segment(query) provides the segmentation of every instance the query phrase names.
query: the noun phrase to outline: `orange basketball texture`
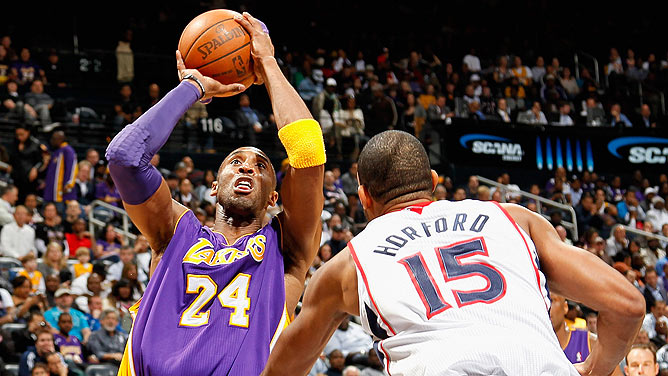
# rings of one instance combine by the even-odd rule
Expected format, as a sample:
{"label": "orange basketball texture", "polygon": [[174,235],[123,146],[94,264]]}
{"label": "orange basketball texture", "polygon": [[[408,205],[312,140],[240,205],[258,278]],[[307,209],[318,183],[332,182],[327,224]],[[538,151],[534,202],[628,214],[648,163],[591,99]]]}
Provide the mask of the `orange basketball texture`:
{"label": "orange basketball texture", "polygon": [[[205,12],[194,18],[184,29],[179,41],[178,48],[183,58],[186,68],[196,69],[204,75],[215,79],[224,84],[240,83],[247,87],[251,86],[255,79],[250,51],[251,47],[251,37],[240,24],[234,20],[234,16],[240,13],[224,9],[218,9]],[[235,94],[227,94],[221,96],[230,96]]]}

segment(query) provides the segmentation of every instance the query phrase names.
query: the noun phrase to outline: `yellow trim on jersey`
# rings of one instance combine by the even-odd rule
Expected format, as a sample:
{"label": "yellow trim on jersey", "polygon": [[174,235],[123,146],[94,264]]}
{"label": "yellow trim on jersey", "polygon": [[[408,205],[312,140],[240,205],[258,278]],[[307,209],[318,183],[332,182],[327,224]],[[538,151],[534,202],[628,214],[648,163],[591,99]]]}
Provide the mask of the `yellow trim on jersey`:
{"label": "yellow trim on jersey", "polygon": [[173,234],[175,234],[179,223],[180,223],[181,218],[189,211],[190,211],[190,209],[186,209],[179,217],[176,222],[174,227]]}
{"label": "yellow trim on jersey", "polygon": [[287,311],[287,306],[285,302],[284,304],[284,309],[281,318],[270,343],[270,351],[272,350],[276,342],[285,328],[291,323],[291,319],[290,316]]}
{"label": "yellow trim on jersey", "polygon": [[568,346],[570,342],[572,331],[567,327],[566,326],[566,330],[568,333],[568,337],[565,343],[562,347],[562,350],[565,350]]}
{"label": "yellow trim on jersey", "polygon": [[57,172],[54,178],[54,202],[61,202],[62,198],[63,192],[61,188],[64,177],[64,157],[62,153],[58,155],[56,163],[56,168]]}
{"label": "yellow trim on jersey", "polygon": [[125,350],[119,367],[118,376],[135,376],[136,374],[134,366],[134,360],[132,354],[132,342],[134,322],[137,313],[140,305],[141,298],[128,309],[131,314],[133,320],[133,324],[130,330],[126,344]]}

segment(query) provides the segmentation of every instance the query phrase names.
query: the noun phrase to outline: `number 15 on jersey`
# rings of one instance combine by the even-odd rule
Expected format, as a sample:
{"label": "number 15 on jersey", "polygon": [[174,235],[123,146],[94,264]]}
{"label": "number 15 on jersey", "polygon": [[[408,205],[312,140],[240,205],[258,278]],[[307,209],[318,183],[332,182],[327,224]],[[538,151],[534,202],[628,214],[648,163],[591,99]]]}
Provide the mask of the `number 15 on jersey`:
{"label": "number 15 on jersey", "polygon": [[[489,257],[483,237],[478,237],[434,249],[441,268],[441,272],[447,287],[448,282],[479,276],[487,281],[486,288],[471,290],[452,290],[456,303],[459,308],[469,305],[479,303],[490,304],[502,298],[506,291],[506,282],[504,276],[495,267],[483,262],[462,262],[468,257],[478,255]],[[397,261],[404,265],[426,309],[426,315],[428,319],[453,307],[445,301],[437,284],[432,273],[427,266],[423,255],[420,252]]]}

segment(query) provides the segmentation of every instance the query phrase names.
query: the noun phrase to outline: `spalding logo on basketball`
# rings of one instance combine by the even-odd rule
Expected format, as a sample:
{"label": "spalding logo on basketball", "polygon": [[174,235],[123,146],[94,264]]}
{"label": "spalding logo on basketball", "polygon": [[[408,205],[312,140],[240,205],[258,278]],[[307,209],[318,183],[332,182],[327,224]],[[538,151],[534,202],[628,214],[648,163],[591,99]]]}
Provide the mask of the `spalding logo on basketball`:
{"label": "spalding logo on basketball", "polygon": [[240,83],[247,87],[251,86],[255,80],[253,66],[250,53],[251,47],[251,39],[246,30],[233,18],[240,13],[224,9],[218,9],[203,13],[193,19],[185,28],[179,41],[178,48],[181,53],[186,67],[192,69],[196,69],[204,75],[215,79],[224,84]]}

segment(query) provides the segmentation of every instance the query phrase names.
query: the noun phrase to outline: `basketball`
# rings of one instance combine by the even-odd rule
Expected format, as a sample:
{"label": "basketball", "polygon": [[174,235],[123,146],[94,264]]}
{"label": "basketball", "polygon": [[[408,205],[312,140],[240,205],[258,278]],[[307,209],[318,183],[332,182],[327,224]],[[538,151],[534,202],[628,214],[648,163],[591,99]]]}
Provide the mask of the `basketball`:
{"label": "basketball", "polygon": [[[196,69],[201,73],[225,84],[239,83],[249,88],[255,80],[251,55],[251,39],[246,30],[233,18],[240,13],[224,9],[218,9],[202,13],[189,22],[183,31],[178,44],[178,48],[182,56],[186,68]],[[237,93],[231,93],[222,96],[230,96]]]}

